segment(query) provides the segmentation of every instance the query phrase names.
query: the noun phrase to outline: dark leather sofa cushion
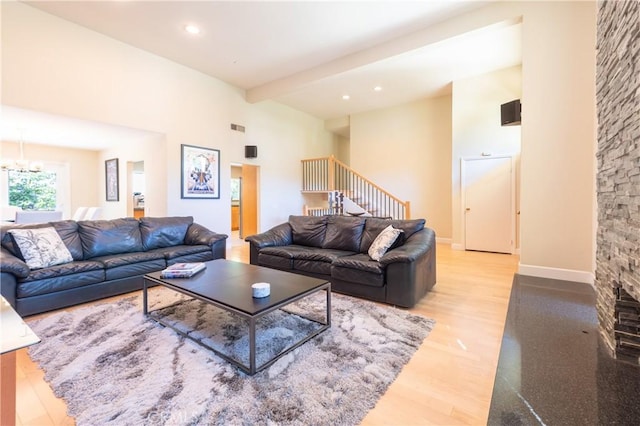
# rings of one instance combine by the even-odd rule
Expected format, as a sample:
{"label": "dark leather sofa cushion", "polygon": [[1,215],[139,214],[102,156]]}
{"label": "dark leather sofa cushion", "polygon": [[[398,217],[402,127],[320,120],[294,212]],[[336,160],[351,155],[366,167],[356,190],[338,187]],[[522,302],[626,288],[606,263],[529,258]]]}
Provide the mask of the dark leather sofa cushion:
{"label": "dark leather sofa cushion", "polygon": [[[197,254],[204,253],[212,254],[211,247],[204,245],[178,245],[174,246],[155,249],[149,252],[154,252],[161,253],[167,261],[180,257],[193,255]],[[207,260],[213,260],[212,258]]]}
{"label": "dark leather sofa cushion", "polygon": [[89,259],[100,256],[124,253],[143,251],[143,249],[138,220],[133,218],[121,218],[110,220],[82,221],[78,222],[78,226],[84,254],[84,259]]}
{"label": "dark leather sofa cushion", "polygon": [[366,219],[358,217],[336,216],[330,216],[327,221],[325,238],[322,246],[323,248],[344,250],[354,252],[359,252],[361,239]]}
{"label": "dark leather sofa cushion", "polygon": [[130,277],[164,269],[167,265],[163,253],[153,251],[151,252],[136,252],[110,255],[93,258],[92,260],[103,264],[105,269],[105,276],[107,280],[112,280]]}
{"label": "dark leather sofa cushion", "polygon": [[384,285],[384,268],[378,261],[371,260],[367,254],[359,254],[351,256],[341,257],[333,262],[331,266],[331,277],[349,282],[357,283],[369,286],[380,287]]}
{"label": "dark leather sofa cushion", "polygon": [[311,247],[322,247],[325,237],[327,218],[324,216],[317,217],[313,216],[295,216],[293,215],[289,217],[289,221],[292,231],[292,238],[293,244]]}
{"label": "dark leather sofa cushion", "polygon": [[75,261],[69,263],[31,271],[27,277],[19,281],[16,292],[17,298],[27,297],[55,292],[66,289],[79,287],[104,281],[105,275],[103,266],[100,262],[90,261]]}
{"label": "dark leather sofa cushion", "polygon": [[341,257],[353,255],[354,252],[342,250],[330,249],[319,249],[309,248],[299,252],[294,255],[294,259],[302,259],[306,260],[331,263]]}
{"label": "dark leather sofa cushion", "polygon": [[403,220],[395,220],[375,218],[366,218],[366,221],[360,245],[360,253],[366,253],[373,242],[380,232],[385,228],[390,225],[397,229],[401,229],[403,231],[393,244],[388,250],[391,250],[404,244],[407,239],[416,232],[424,229],[425,221],[424,219]]}
{"label": "dark leather sofa cushion", "polygon": [[328,249],[315,248],[296,245],[291,245],[287,246],[269,247],[261,249],[260,253],[290,259],[301,259],[325,262],[332,262],[338,258],[344,256],[352,255],[353,253],[348,251]]}
{"label": "dark leather sofa cushion", "polygon": [[265,253],[261,251],[258,255],[258,265],[263,266],[284,270],[291,270],[293,267],[293,259]]}
{"label": "dark leather sofa cushion", "polygon": [[76,221],[70,220],[59,221],[51,222],[50,225],[54,227],[60,236],[63,242],[71,254],[74,260],[81,260],[84,258],[82,244],[78,230],[78,225]]}
{"label": "dark leather sofa cushion", "polygon": [[294,259],[293,264],[293,271],[299,271],[325,275],[330,276],[331,272],[331,263],[327,262],[309,260],[299,259]]}
{"label": "dark leather sofa cushion", "polygon": [[126,253],[103,256],[93,258],[92,260],[103,264],[105,269],[109,269],[125,265],[144,262],[152,260],[164,260],[164,255],[160,252],[134,252],[130,253]]}
{"label": "dark leather sofa cushion", "polygon": [[193,217],[188,216],[186,217],[162,217],[158,218],[148,217],[144,217],[140,218],[139,223],[142,242],[144,250],[148,250],[185,244],[184,243],[188,227],[193,223]]}

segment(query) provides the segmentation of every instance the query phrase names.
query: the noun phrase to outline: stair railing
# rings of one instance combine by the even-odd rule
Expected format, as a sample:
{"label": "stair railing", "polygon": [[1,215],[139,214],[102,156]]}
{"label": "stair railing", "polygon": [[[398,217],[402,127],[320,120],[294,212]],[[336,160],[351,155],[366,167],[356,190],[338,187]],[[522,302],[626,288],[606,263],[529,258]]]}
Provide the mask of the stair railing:
{"label": "stair railing", "polygon": [[367,211],[373,216],[397,219],[410,219],[410,202],[401,200],[383,189],[332,156],[328,157],[302,160],[303,184],[302,192],[319,192],[340,191]]}

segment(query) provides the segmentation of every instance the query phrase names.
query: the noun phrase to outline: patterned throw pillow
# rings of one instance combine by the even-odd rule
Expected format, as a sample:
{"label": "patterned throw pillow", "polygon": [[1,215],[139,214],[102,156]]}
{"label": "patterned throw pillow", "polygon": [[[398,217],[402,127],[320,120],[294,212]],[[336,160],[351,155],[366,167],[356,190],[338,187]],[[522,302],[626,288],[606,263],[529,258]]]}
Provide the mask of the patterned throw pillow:
{"label": "patterned throw pillow", "polygon": [[393,244],[397,238],[403,231],[398,229],[393,228],[393,226],[389,225],[377,236],[371,245],[368,251],[369,256],[374,260],[379,261],[381,258]]}
{"label": "patterned throw pillow", "polygon": [[19,249],[24,260],[31,269],[38,269],[73,261],[71,254],[56,231],[53,227],[48,227],[44,228],[22,229],[15,229],[8,231],[13,239],[15,244]]}

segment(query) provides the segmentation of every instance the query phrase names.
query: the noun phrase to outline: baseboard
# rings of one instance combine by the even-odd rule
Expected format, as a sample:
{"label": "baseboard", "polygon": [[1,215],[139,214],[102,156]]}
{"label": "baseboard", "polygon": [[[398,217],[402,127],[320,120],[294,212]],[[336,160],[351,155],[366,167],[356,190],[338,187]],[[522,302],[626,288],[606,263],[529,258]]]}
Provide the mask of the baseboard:
{"label": "baseboard", "polygon": [[449,238],[436,237],[436,243],[447,244],[451,244],[452,240],[453,239]]}
{"label": "baseboard", "polygon": [[457,243],[455,243],[451,245],[451,248],[454,250],[465,250],[465,248],[463,244]]}
{"label": "baseboard", "polygon": [[552,279],[577,282],[589,284],[593,286],[594,284],[595,277],[593,273],[587,271],[583,271],[539,266],[520,264],[518,272],[521,275]]}

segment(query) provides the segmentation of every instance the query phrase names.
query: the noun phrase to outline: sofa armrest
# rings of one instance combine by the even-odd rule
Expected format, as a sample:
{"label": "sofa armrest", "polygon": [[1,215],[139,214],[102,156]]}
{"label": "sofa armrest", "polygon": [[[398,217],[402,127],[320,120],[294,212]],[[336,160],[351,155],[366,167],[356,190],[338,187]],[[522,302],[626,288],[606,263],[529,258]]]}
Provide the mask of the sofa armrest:
{"label": "sofa armrest", "polygon": [[225,234],[220,234],[210,230],[202,225],[196,223],[192,223],[189,227],[185,236],[185,244],[190,245],[205,245],[212,246],[217,242],[221,240],[226,240],[229,236]]}
{"label": "sofa armrest", "polygon": [[263,233],[246,237],[245,241],[249,242],[253,246],[259,249],[274,246],[283,246],[292,244],[292,232],[291,227],[288,222],[279,225]]}
{"label": "sofa armrest", "polygon": [[0,289],[0,293],[13,308],[16,309],[17,281],[16,276],[8,272],[0,271],[0,283],[1,281]]}
{"label": "sofa armrest", "polygon": [[4,273],[9,273],[14,275],[19,278],[25,278],[29,275],[30,271],[29,266],[25,262],[13,255],[7,250],[1,247],[0,252],[0,271]]}
{"label": "sofa armrest", "polygon": [[17,279],[26,277],[30,274],[30,269],[25,262],[14,256],[7,250],[3,248],[0,248],[0,293],[15,310],[16,304],[16,299]]}
{"label": "sofa armrest", "polygon": [[386,268],[386,277],[385,282],[387,287],[386,302],[393,305],[408,308],[412,307],[436,284],[436,255],[435,232],[428,227],[414,234],[401,246],[390,251],[383,256],[380,261]]}
{"label": "sofa armrest", "polygon": [[226,258],[226,240],[229,235],[216,233],[201,225],[193,222],[189,227],[185,236],[185,244],[190,245],[206,245],[210,247],[213,255],[213,259]]}
{"label": "sofa armrest", "polygon": [[428,228],[424,228],[424,229],[413,234],[404,244],[389,251],[382,256],[379,262],[383,265],[386,266],[392,263],[396,263],[400,262],[404,263],[408,263],[416,261],[421,257],[427,254],[435,244],[435,235],[434,231]]}

